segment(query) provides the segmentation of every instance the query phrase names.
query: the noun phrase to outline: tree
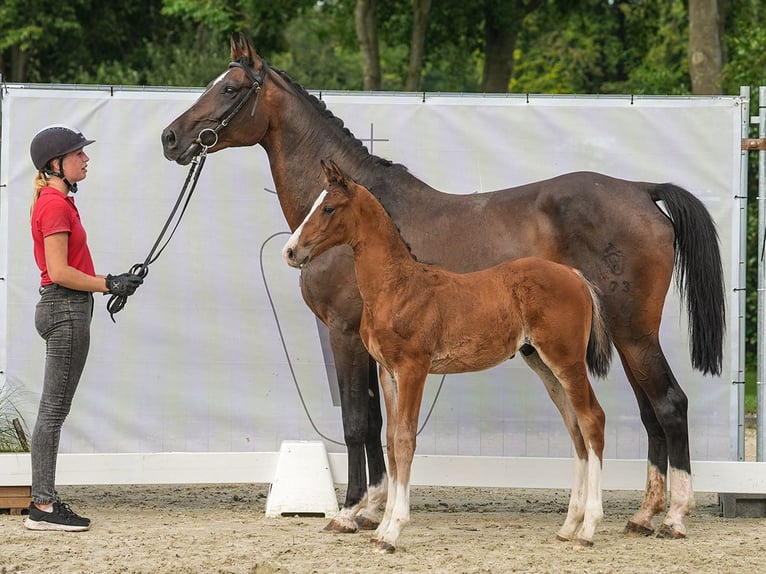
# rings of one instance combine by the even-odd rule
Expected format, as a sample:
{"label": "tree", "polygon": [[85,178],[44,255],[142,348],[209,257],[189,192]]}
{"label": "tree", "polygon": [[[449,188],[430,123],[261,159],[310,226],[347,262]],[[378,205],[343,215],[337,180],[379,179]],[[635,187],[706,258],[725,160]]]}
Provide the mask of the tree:
{"label": "tree", "polygon": [[725,11],[725,0],[689,0],[689,69],[691,81],[692,94],[722,94],[723,47],[723,30]]}
{"label": "tree", "polygon": [[3,32],[0,36],[0,71],[5,79],[11,82],[48,81],[47,66],[52,64],[57,70],[61,72],[60,50],[56,40],[58,36],[67,36],[82,37],[82,30],[78,17],[78,10],[88,3],[84,0],[76,0],[63,4],[47,0],[4,0],[0,6],[0,28]]}
{"label": "tree", "polygon": [[484,27],[484,68],[481,86],[482,92],[497,92],[504,93],[508,91],[510,80],[513,73],[514,54],[517,38],[523,24],[524,19],[543,4],[544,0],[485,0],[483,5]]}
{"label": "tree", "polygon": [[404,91],[416,91],[420,89],[421,78],[424,60],[426,33],[431,5],[431,0],[412,0],[413,10],[413,21],[408,70],[404,85]]}
{"label": "tree", "polygon": [[378,35],[377,0],[357,0],[354,16],[356,32],[359,42],[363,65],[363,86],[365,90],[372,91],[381,89],[381,74]]}

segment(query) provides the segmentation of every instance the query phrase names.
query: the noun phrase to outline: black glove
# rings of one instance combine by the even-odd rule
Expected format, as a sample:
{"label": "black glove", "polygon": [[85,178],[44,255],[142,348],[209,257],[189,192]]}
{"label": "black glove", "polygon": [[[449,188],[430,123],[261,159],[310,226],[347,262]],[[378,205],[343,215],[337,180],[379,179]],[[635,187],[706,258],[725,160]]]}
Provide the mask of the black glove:
{"label": "black glove", "polygon": [[124,273],[115,276],[110,274],[106,276],[106,286],[110,294],[124,297],[132,295],[139,286],[143,283],[143,279],[141,276],[131,273]]}

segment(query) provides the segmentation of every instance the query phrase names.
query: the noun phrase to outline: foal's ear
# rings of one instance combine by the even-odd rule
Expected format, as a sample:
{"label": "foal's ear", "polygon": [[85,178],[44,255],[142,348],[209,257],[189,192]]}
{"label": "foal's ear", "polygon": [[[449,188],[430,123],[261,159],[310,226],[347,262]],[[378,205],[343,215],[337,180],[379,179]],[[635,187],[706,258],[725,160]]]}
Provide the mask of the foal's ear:
{"label": "foal's ear", "polygon": [[325,178],[328,184],[336,183],[345,187],[346,183],[346,177],[345,175],[334,161],[330,159],[326,160],[321,160],[321,164],[325,175]]}
{"label": "foal's ear", "polygon": [[257,57],[257,54],[250,41],[243,33],[238,32],[231,35],[230,41],[231,55],[231,61],[233,62],[238,60],[242,57],[248,65],[252,67]]}

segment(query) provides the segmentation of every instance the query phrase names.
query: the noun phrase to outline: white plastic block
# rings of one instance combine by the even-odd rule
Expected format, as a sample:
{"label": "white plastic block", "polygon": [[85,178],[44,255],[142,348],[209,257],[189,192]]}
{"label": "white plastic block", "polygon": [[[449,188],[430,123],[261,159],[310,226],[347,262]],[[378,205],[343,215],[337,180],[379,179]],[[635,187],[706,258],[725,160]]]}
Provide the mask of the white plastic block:
{"label": "white plastic block", "polygon": [[300,514],[306,515],[322,514],[326,517],[334,516],[338,511],[338,504],[327,454],[324,444],[319,441],[282,441],[274,477],[269,490],[265,513],[269,517]]}

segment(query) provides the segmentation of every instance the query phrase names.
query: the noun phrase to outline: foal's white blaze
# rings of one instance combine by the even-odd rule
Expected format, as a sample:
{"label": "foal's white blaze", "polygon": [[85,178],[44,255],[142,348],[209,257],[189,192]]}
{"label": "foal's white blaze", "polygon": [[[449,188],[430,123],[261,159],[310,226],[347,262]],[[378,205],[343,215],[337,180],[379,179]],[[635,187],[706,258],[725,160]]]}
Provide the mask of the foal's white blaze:
{"label": "foal's white blaze", "polygon": [[289,263],[288,251],[294,248],[298,243],[301,232],[306,222],[316,210],[328,193],[327,190],[323,190],[317,198],[309,212],[301,223],[292,234],[283,248],[282,253],[284,259]]}

